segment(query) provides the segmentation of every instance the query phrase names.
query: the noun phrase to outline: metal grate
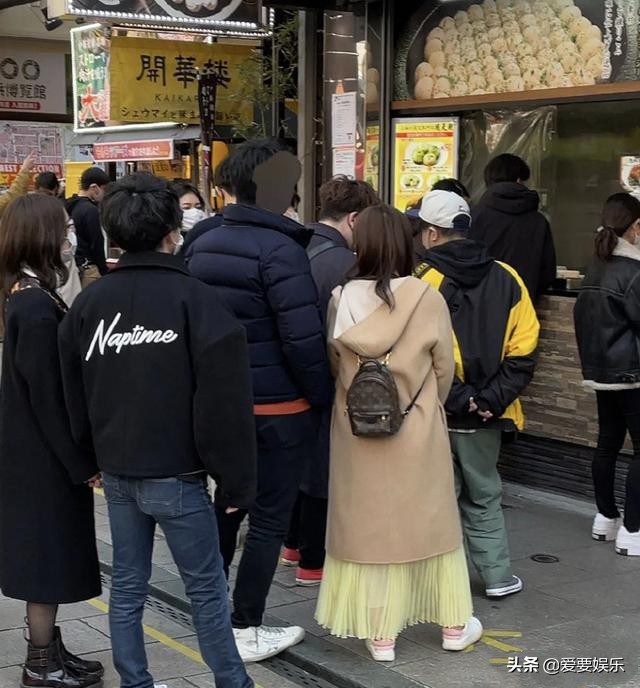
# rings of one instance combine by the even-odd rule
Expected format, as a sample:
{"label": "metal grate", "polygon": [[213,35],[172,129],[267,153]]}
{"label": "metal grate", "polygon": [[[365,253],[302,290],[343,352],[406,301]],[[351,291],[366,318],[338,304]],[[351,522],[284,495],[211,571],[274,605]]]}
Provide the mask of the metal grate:
{"label": "metal grate", "polygon": [[264,666],[274,673],[286,679],[299,686],[307,688],[335,688],[335,684],[330,683],[323,679],[313,675],[279,657],[274,657],[263,662]]}
{"label": "metal grate", "polygon": [[[272,672],[303,688],[336,688],[335,684],[313,675],[279,657],[275,657],[262,662],[263,666]],[[195,631],[191,615],[155,597],[148,595],[145,605],[146,608],[162,615],[192,631]],[[111,588],[111,576],[103,570],[100,575],[103,586],[107,588]]]}

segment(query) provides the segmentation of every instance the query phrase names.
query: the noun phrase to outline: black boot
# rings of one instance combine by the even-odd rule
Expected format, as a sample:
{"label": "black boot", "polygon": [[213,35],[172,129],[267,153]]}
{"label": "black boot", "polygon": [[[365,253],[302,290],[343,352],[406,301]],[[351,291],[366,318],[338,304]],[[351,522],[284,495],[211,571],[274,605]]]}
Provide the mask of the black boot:
{"label": "black boot", "polygon": [[64,645],[61,635],[60,628],[56,626],[54,630],[54,641],[59,641],[60,650],[64,666],[69,669],[78,674],[91,674],[101,678],[104,674],[104,666],[98,661],[85,660],[70,653]]}
{"label": "black boot", "polygon": [[93,674],[80,674],[65,666],[62,658],[59,640],[54,640],[48,647],[38,648],[29,643],[27,658],[23,670],[21,684],[22,688],[87,688],[92,687],[96,688],[102,684],[101,678]]}

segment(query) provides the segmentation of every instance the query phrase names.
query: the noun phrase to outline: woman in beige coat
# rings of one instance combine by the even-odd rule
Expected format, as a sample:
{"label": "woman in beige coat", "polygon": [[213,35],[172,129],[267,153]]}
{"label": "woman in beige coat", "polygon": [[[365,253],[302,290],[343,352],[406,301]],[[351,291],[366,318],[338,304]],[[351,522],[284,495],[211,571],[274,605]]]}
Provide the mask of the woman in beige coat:
{"label": "woman in beige coat", "polygon": [[[411,230],[405,217],[391,207],[379,206],[363,211],[353,230],[358,262],[354,279],[335,291],[329,308],[328,325],[330,354],[337,382],[332,424],[327,557],[317,610],[317,621],[337,636],[364,638],[374,659],[391,662],[395,657],[395,638],[406,627],[423,621],[443,625],[443,648],[461,651],[481,638],[482,624],[472,616],[472,602],[454,486],[453,469],[443,405],[454,375],[452,328],[446,303],[438,292],[412,276]],[[397,386],[402,411],[418,396],[397,434],[386,437],[362,437],[353,435],[347,409],[347,393],[362,359],[386,360]]]}

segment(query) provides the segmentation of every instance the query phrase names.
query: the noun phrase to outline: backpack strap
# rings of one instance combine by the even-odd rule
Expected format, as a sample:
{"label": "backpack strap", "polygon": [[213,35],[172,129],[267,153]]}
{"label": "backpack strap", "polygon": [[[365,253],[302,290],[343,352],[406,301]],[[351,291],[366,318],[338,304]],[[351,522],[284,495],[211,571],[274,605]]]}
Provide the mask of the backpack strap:
{"label": "backpack strap", "polygon": [[408,406],[403,413],[403,416],[407,416],[415,405],[426,383],[426,377],[420,386],[420,387]]}
{"label": "backpack strap", "polygon": [[343,246],[337,242],[332,240],[328,240],[311,249],[307,249],[307,254],[309,261],[334,248],[340,248]]}

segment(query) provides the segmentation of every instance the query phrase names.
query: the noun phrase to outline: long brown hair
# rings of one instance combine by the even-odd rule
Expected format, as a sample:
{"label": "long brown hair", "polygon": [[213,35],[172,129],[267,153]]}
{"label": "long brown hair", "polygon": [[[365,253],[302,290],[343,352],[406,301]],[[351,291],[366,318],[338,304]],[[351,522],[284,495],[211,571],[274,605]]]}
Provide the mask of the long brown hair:
{"label": "long brown hair", "polygon": [[595,238],[595,253],[600,260],[605,261],[610,259],[618,243],[619,238],[623,237],[634,222],[640,219],[640,200],[627,193],[616,193],[608,198],[605,204],[602,216],[602,226]]}
{"label": "long brown hair", "polygon": [[68,279],[68,271],[62,260],[61,250],[66,234],[67,217],[61,202],[55,198],[44,194],[29,194],[16,199],[9,204],[0,221],[0,286],[6,296],[26,268],[30,268],[44,287],[52,291]]}
{"label": "long brown hair", "polygon": [[413,270],[412,249],[412,235],[410,223],[402,213],[388,205],[376,205],[368,208],[358,215],[354,225],[354,249],[357,255],[357,264],[349,276],[352,279],[376,280],[375,293],[392,309],[395,305],[390,285],[392,278],[410,276]]}

